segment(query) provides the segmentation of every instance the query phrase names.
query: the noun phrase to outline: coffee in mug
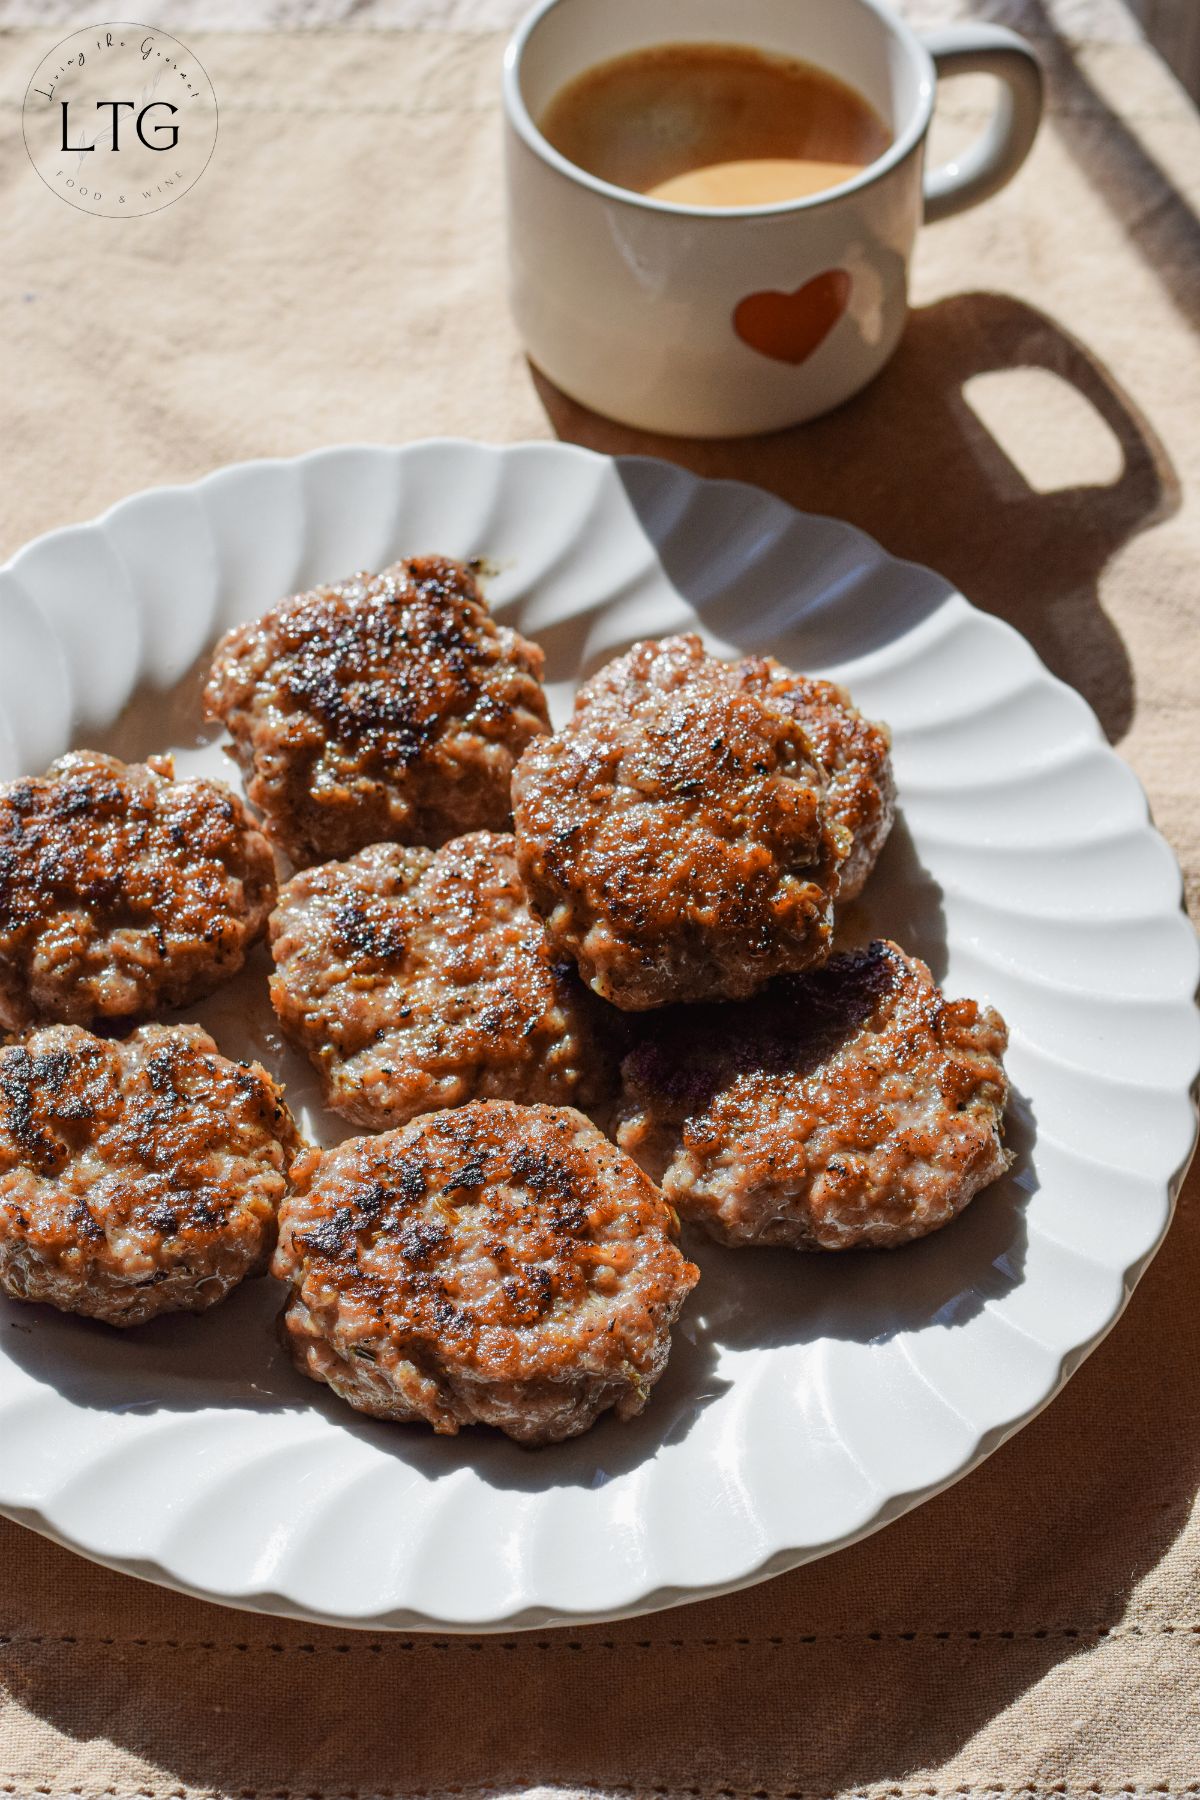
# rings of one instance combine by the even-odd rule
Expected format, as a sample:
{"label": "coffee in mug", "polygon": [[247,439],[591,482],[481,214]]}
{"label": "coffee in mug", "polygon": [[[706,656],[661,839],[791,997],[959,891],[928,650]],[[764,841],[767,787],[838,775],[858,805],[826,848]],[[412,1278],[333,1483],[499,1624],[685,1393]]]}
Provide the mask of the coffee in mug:
{"label": "coffee in mug", "polygon": [[820,192],[852,178],[882,155],[892,141],[887,127],[865,98],[848,84],[807,62],[736,43],[680,43],[651,46],[589,68],[557,92],[538,122],[545,139],[571,163],[607,183],[655,198],[691,206],[735,207],[768,205]]}

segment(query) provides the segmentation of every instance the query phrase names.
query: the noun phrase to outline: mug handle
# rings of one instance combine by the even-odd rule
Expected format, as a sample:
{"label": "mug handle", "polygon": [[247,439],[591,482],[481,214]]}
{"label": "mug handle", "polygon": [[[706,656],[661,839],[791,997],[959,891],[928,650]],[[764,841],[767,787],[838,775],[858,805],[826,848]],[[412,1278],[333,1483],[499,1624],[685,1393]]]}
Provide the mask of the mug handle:
{"label": "mug handle", "polygon": [[1037,54],[1026,40],[1006,28],[988,24],[963,24],[921,34],[922,41],[932,57],[939,77],[963,73],[984,73],[998,77],[1002,86],[995,113],[985,132],[957,159],[926,172],[924,185],[926,223],[947,217],[981,202],[1007,184],[1021,166],[1032,147],[1043,111],[1043,72]]}

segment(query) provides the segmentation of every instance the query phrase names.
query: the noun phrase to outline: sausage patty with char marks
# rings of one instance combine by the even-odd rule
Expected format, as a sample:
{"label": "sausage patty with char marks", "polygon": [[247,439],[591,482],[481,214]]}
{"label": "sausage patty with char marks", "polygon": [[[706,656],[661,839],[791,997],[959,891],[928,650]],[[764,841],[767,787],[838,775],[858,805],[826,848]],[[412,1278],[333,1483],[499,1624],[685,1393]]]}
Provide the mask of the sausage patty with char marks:
{"label": "sausage patty with char marks", "polygon": [[829,778],[828,803],[832,815],[850,833],[851,847],[839,870],[839,906],[860,894],[894,821],[896,793],[890,755],[890,735],[886,725],[866,719],[854,705],[847,691],[834,683],[793,673],[771,657],[746,658],[737,666],[745,686],[784,705],[798,721]]}
{"label": "sausage patty with char marks", "polygon": [[275,896],[274,862],[269,846],[238,798],[221,782],[174,779],[170,757],[127,765],[114,757],[81,750],[58,759],[43,778],[17,780],[0,788],[0,1027],[14,1032],[44,1019],[87,1024],[98,1018],[129,1018],[192,1002],[241,969],[248,949],[260,936]]}
{"label": "sausage patty with char marks", "polygon": [[648,1022],[647,1040],[625,1058],[617,1140],[661,1186],[669,1202],[723,1243],[785,1245],[804,1250],[897,1245],[942,1227],[1009,1165],[1000,1137],[1008,1086],[1001,1060],[1008,1037],[1000,1014],[969,999],[946,1000],[923,963],[884,940],[863,951],[836,957],[820,971],[779,980],[764,994],[738,1006],[675,1009]]}
{"label": "sausage patty with char marks", "polygon": [[512,836],[479,832],[452,841],[436,851],[380,843],[349,860],[302,872],[283,888],[269,927],[276,968],[270,995],[286,1034],[314,1061],[330,1107],[367,1129],[399,1126],[417,1114],[484,1097],[591,1107],[613,1098],[617,1059],[607,1040],[602,1004],[582,985],[573,964],[554,961],[541,922],[531,914],[518,876]]}
{"label": "sausage patty with char marks", "polygon": [[624,1421],[641,1411],[668,1358],[671,1327],[699,1273],[675,1247],[676,1217],[641,1171],[576,1111],[492,1100],[423,1116],[400,1130],[355,1140],[297,1161],[293,1192],[282,1209],[274,1272],[292,1287],[281,1325],[298,1367],[363,1412],[394,1421],[426,1421],[444,1435],[474,1423],[492,1424],[527,1446],[544,1444],[582,1433],[609,1407]]}
{"label": "sausage patty with char marks", "polygon": [[559,734],[530,744],[512,782],[520,870],[556,951],[572,955],[592,989],[622,1008],[637,1011],[679,1000],[747,996],[781,971],[807,968],[828,954],[839,867],[851,841],[825,805],[826,777],[789,707],[745,684],[738,667],[707,655],[698,636],[643,642],[603,669],[578,692],[575,714]]}
{"label": "sausage patty with char marks", "polygon": [[135,1326],[170,1310],[201,1311],[217,1303],[247,1275],[264,1273],[275,1240],[277,1212],[298,1140],[280,1089],[260,1065],[231,1063],[200,1027],[148,1025],[121,1041],[103,1040],[76,1026],[50,1026],[0,1050],[0,1290],[14,1299],[46,1303],[118,1326]]}
{"label": "sausage patty with char marks", "polygon": [[229,631],[217,646],[205,708],[229,728],[251,799],[264,815],[270,835],[298,867],[345,857],[379,840],[434,845],[473,829],[507,829],[511,813],[510,782],[513,765],[530,738],[549,731],[540,648],[493,620],[471,572],[448,558],[429,555],[290,597],[258,619]]}

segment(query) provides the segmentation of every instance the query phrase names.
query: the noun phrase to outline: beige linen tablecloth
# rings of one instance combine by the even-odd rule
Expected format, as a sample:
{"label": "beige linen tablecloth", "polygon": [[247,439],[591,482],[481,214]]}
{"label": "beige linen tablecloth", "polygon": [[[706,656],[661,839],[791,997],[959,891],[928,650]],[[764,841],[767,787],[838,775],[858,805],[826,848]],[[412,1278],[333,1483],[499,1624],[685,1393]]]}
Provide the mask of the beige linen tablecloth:
{"label": "beige linen tablecloth", "polygon": [[[150,484],[190,479],[229,460],[352,439],[395,441],[443,431],[507,440],[556,433],[606,450],[649,449],[855,520],[895,552],[929,562],[1027,633],[1053,669],[1080,688],[1144,781],[1194,884],[1200,872],[1196,658],[1200,370],[1193,330],[1200,305],[1200,125],[1151,54],[1132,41],[1066,46],[1036,0],[1021,13],[1040,32],[1053,73],[1051,119],[1030,165],[1005,196],[923,237],[911,327],[896,361],[870,392],[815,427],[721,447],[651,441],[583,414],[530,374],[506,314],[499,193],[496,36],[441,28],[430,4],[422,31],[192,32],[221,102],[219,150],[197,189],[161,215],[115,223],[82,217],[43,188],[23,156],[17,102],[53,31],[13,28],[3,38],[0,392],[5,427],[0,552]],[[183,1599],[93,1567],[15,1525],[0,1522],[0,1793],[359,1797],[539,1787],[700,1796],[1200,1793],[1200,1408],[1200,1220],[1195,1185],[1121,1324],[1049,1410],[968,1479],[885,1532],[839,1555],[740,1595],[610,1627],[479,1640],[359,1635],[277,1622]],[[971,124],[976,95],[947,95],[951,131]]]}

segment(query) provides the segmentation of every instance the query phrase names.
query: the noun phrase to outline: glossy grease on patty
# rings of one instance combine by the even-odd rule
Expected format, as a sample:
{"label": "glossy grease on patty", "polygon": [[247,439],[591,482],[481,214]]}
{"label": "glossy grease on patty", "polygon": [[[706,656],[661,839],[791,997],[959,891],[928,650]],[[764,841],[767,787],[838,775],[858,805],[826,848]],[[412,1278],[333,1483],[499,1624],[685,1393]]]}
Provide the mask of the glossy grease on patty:
{"label": "glossy grease on patty", "polygon": [[454,840],[435,851],[379,843],[348,860],[301,872],[283,887],[269,927],[276,968],[270,996],[285,1032],[314,1061],[330,1107],[367,1129],[395,1128],[418,1114],[478,1098],[501,1098],[591,1108],[612,1099],[617,1064],[600,1002],[582,985],[573,965],[554,959],[541,922],[531,914],[516,868],[512,836],[480,831]]}
{"label": "glossy grease on patty", "polygon": [[261,934],[275,895],[274,862],[268,845],[239,798],[220,782],[175,779],[169,757],[133,765],[93,752],[79,750],[56,761],[42,778],[19,779],[0,788],[0,1028],[17,1031],[42,1020],[88,1024],[98,1019],[126,1019],[189,1003],[207,994],[242,967],[247,951]]}
{"label": "glossy grease on patty", "polygon": [[681,1000],[744,997],[781,971],[805,969],[828,955],[839,866],[850,850],[850,836],[826,805],[826,775],[789,707],[743,682],[738,667],[708,655],[696,635],[641,643],[602,670],[578,692],[574,715],[559,734],[530,744],[512,781],[520,870],[556,952],[572,955],[592,989],[621,1008],[637,1011]]}
{"label": "glossy grease on patty", "polygon": [[523,1444],[540,1445],[579,1434],[610,1408],[623,1420],[640,1413],[668,1358],[671,1327],[699,1273],[675,1247],[676,1217],[643,1173],[576,1111],[491,1100],[423,1116],[397,1131],[353,1140],[296,1164],[294,1192],[283,1208],[274,1272],[291,1287],[281,1326],[298,1366],[358,1409],[385,1420],[427,1422],[444,1435],[476,1422],[495,1426]]}
{"label": "glossy grease on patty", "polygon": [[549,730],[540,648],[493,620],[471,571],[446,557],[418,557],[285,599],[260,618],[232,630],[218,643],[206,695],[207,712],[227,725],[254,804],[261,810],[271,837],[298,867],[344,858],[378,841],[434,845],[471,830],[509,827],[511,770],[529,740]]}
{"label": "glossy grease on patty", "polygon": [[77,1026],[50,1026],[0,1050],[0,1290],[14,1299],[43,1302],[119,1326],[135,1326],[168,1311],[205,1311],[247,1276],[264,1272],[275,1241],[277,1212],[298,1140],[280,1088],[260,1065],[230,1062],[200,1027],[147,1025],[123,1041],[101,1039]]}
{"label": "glossy grease on patty", "polygon": [[947,1000],[923,963],[884,940],[865,950],[833,958],[822,970],[777,981],[766,993],[736,1006],[673,1009],[647,1022],[646,1038],[624,1061],[616,1139],[658,1183],[678,1212],[727,1245],[774,1244],[809,1250],[896,1246],[942,1227],[1009,1165],[1000,1138],[1008,1088],[1002,1061],[1008,1034],[999,1013],[970,999]]}
{"label": "glossy grease on patty", "polygon": [[793,673],[770,657],[744,659],[737,667],[743,685],[785,707],[799,723],[828,777],[828,804],[831,814],[850,833],[850,850],[839,868],[838,905],[843,905],[860,894],[891,828],[895,812],[896,790],[890,755],[890,733],[884,724],[866,719],[854,705],[847,691],[834,683]]}

